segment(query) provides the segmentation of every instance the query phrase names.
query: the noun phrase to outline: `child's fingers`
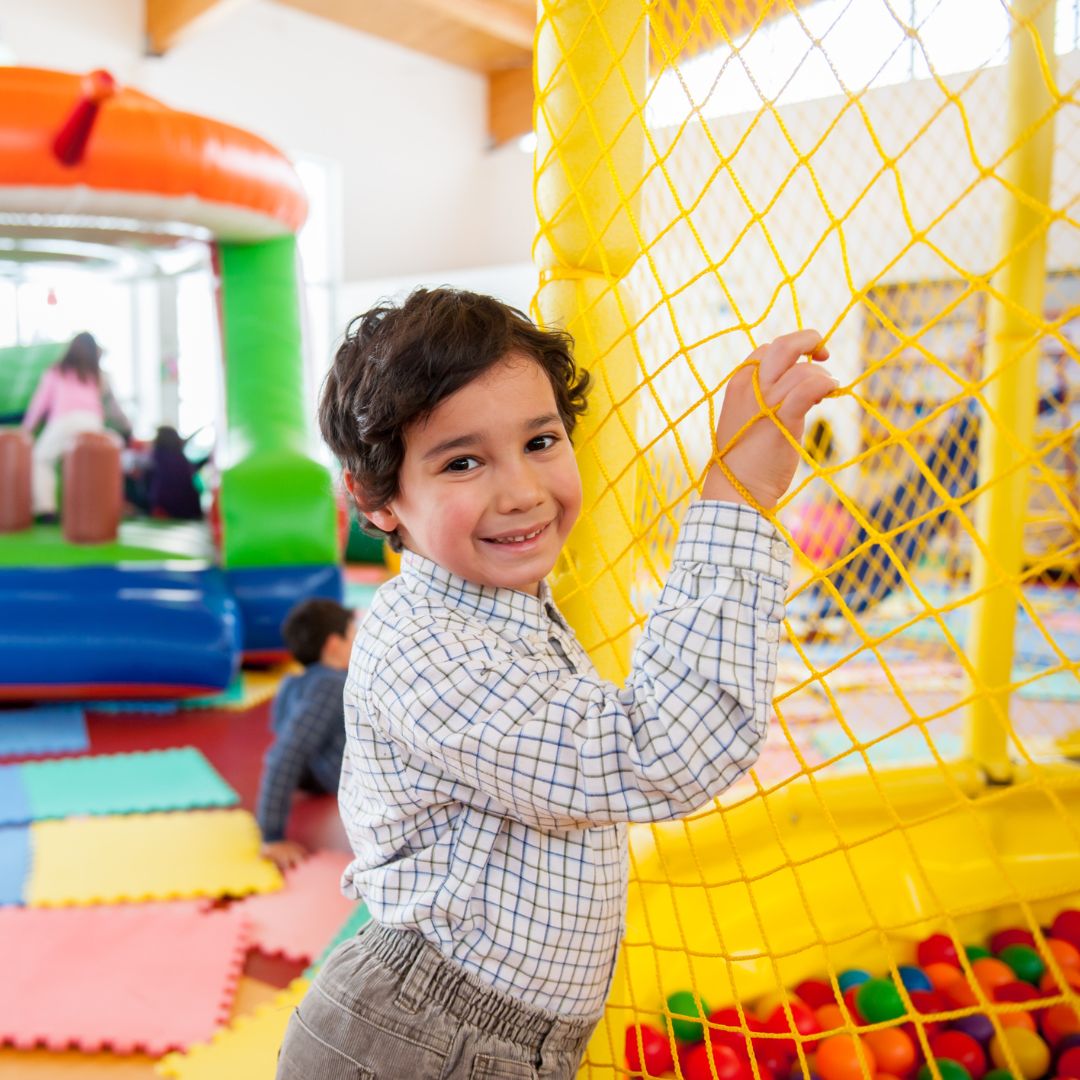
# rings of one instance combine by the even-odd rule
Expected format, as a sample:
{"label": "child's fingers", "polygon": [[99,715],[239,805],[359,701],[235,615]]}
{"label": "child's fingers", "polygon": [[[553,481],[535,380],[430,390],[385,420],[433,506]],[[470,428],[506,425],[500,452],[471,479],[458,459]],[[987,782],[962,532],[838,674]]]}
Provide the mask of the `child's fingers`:
{"label": "child's fingers", "polygon": [[759,361],[759,380],[763,389],[770,386],[805,355],[811,356],[815,359],[822,360],[828,358],[828,350],[823,344],[822,334],[812,329],[805,329],[780,336],[770,343],[755,350],[751,357]]}
{"label": "child's fingers", "polygon": [[807,370],[805,375],[790,387],[776,411],[777,419],[792,432],[798,429],[809,409],[816,405],[838,387],[838,381],[824,371],[815,368]]}

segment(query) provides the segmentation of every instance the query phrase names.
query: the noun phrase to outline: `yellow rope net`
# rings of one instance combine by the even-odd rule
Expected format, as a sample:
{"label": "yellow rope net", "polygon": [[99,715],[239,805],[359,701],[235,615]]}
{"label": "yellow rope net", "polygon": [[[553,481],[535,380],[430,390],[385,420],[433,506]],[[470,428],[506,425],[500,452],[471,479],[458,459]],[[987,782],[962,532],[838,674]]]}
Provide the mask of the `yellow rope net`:
{"label": "yellow rope net", "polygon": [[[962,1080],[938,1041],[944,1032],[972,1032],[988,1067],[1031,1078],[1054,1074],[1080,1025],[1080,960],[1061,910],[1080,907],[1080,374],[1080,2],[1065,0],[542,0],[537,38],[537,318],[569,328],[596,387],[578,442],[586,509],[557,571],[557,594],[604,675],[621,680],[636,636],[667,572],[679,520],[708,466],[723,383],[758,343],[807,324],[826,333],[841,391],[817,409],[802,449],[803,465],[774,519],[797,551],[770,736],[753,773],[691,819],[631,829],[631,883],[625,943],[605,1018],[588,1051],[583,1076],[774,1077],[813,1072],[827,1080],[900,1073],[927,1060],[929,1075]],[[931,936],[958,954],[920,988],[934,946],[919,946]],[[1001,952],[1001,930],[1034,955]]]}

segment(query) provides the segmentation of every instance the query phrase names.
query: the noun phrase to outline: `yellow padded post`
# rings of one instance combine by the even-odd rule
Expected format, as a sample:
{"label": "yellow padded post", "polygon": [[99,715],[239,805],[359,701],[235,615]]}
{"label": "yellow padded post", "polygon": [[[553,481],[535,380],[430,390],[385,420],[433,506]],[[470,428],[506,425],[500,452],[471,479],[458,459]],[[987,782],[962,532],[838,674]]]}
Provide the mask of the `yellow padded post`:
{"label": "yellow padded post", "polygon": [[968,753],[993,781],[1005,782],[1012,776],[1007,744],[1018,587],[1023,555],[1023,534],[1034,440],[1040,333],[1045,288],[1047,231],[1051,217],[1050,192],[1053,151],[1053,117],[1057,110],[1053,93],[1055,0],[1024,0],[1012,7],[1018,26],[1012,40],[1008,69],[1007,144],[1016,148],[1004,169],[1007,190],[1000,245],[1002,267],[994,277],[988,308],[987,340],[984,357],[985,398],[989,414],[982,419],[979,443],[979,483],[985,490],[977,505],[977,534],[985,539],[985,549],[975,553],[972,653],[977,687],[983,690],[971,703],[967,725]]}

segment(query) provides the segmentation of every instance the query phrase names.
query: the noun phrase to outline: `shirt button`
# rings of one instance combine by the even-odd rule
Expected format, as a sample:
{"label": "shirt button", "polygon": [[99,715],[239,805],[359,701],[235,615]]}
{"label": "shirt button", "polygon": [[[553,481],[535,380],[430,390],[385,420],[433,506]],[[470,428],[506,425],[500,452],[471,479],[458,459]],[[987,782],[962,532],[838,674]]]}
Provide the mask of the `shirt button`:
{"label": "shirt button", "polygon": [[772,543],[771,548],[771,552],[774,558],[781,561],[786,561],[789,556],[790,550],[787,544],[783,541],[777,540]]}
{"label": "shirt button", "polygon": [[775,623],[771,623],[766,626],[765,633],[765,640],[773,644],[779,640],[779,626]]}

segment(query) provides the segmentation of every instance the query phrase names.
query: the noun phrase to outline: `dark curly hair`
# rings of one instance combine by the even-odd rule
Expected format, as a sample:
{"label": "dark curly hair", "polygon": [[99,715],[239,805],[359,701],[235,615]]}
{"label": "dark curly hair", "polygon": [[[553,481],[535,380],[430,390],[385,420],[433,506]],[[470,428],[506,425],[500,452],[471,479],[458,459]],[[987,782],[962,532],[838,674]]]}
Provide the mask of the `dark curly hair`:
{"label": "dark curly hair", "polygon": [[361,522],[367,534],[387,539],[394,550],[401,550],[398,537],[378,529],[363,514],[364,509],[379,510],[392,501],[399,493],[399,471],[405,455],[405,427],[427,417],[437,405],[512,353],[530,357],[542,367],[551,384],[560,417],[569,435],[585,409],[589,375],[577,367],[572,355],[573,339],[563,331],[538,329],[524,313],[489,296],[450,288],[416,289],[399,305],[386,301],[352,320],[322,388],[318,417],[323,438],[351,476],[362,497]]}
{"label": "dark curly hair", "polygon": [[299,602],[290,610],[281,626],[282,637],[292,656],[303,665],[308,666],[319,661],[326,641],[333,633],[345,637],[349,626],[355,619],[355,612],[328,598],[315,597]]}

